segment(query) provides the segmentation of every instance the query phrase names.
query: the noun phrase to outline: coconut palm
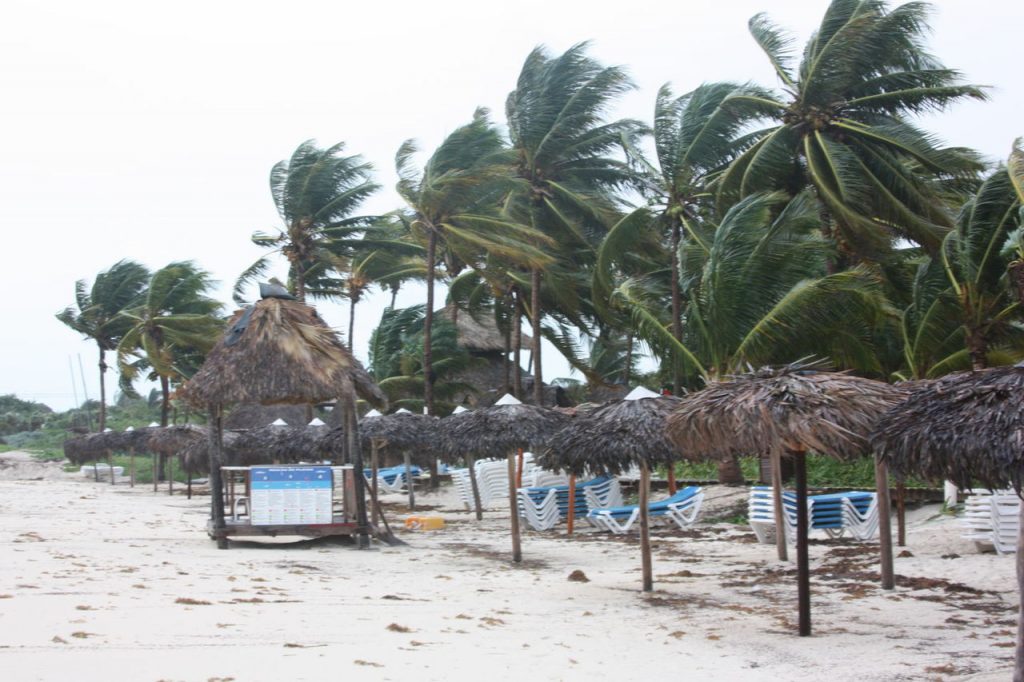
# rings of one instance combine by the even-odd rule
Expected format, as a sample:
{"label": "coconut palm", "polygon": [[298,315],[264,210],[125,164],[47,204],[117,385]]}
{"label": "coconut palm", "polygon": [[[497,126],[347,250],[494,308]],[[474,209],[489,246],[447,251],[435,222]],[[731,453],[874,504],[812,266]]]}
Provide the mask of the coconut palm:
{"label": "coconut palm", "polygon": [[[623,68],[606,67],[586,55],[587,44],[580,43],[559,56],[551,56],[542,46],[533,50],[526,59],[515,87],[506,100],[506,112],[514,160],[514,173],[521,183],[508,202],[510,214],[557,242],[557,254],[568,272],[576,272],[593,262],[596,249],[607,230],[619,217],[619,209],[611,194],[629,185],[634,178],[626,162],[610,155],[625,142],[631,144],[644,128],[639,122],[628,120],[605,122],[605,113],[614,100],[634,87]],[[542,269],[530,267],[530,316],[533,329],[534,403],[542,404],[543,386],[541,368]]]}
{"label": "coconut palm", "polygon": [[763,14],[754,15],[749,24],[752,35],[768,57],[783,87],[776,96],[749,97],[755,103],[770,110],[776,125],[763,130],[721,178],[720,195],[727,200],[765,190],[784,189],[794,194],[811,184],[828,219],[822,227],[839,245],[842,253],[870,257],[887,251],[897,237],[907,238],[935,253],[954,218],[941,200],[941,180],[977,173],[981,167],[972,151],[940,147],[932,136],[909,122],[909,116],[944,109],[963,99],[985,99],[982,88],[962,83],[960,73],[944,66],[923,48],[929,6],[914,2],[890,9],[880,0],[832,0],[819,26],[805,46],[799,64],[795,64],[795,43]]}
{"label": "coconut palm", "polygon": [[[756,86],[723,82],[703,84],[692,91],[677,97],[667,84],[658,91],[655,108],[653,134],[656,166],[635,149],[629,147],[630,157],[645,178],[644,192],[654,213],[658,228],[665,233],[664,240],[669,246],[666,260],[671,263],[670,276],[672,315],[672,333],[678,340],[682,339],[682,300],[680,295],[678,253],[682,239],[694,237],[694,224],[700,222],[711,197],[710,184],[741,148],[742,133],[748,125],[770,112],[760,100],[771,95]],[[637,227],[648,233],[650,228],[644,221],[622,221],[613,235],[604,241],[598,258],[607,262],[636,251],[628,247],[638,238]],[[673,373],[674,394],[681,391],[680,373],[676,367]],[[608,273],[598,268],[598,285],[606,282]]]}
{"label": "coconut palm", "polygon": [[129,260],[122,260],[97,275],[90,289],[82,279],[75,283],[75,307],[70,306],[56,315],[58,320],[96,343],[99,353],[99,432],[103,431],[106,424],[105,374],[108,367],[105,361],[106,352],[115,350],[124,334],[130,327],[129,321],[120,314],[126,309],[135,304],[143,291],[149,278],[149,271],[142,265]]}
{"label": "coconut palm", "polygon": [[[327,295],[337,290],[338,281],[330,277],[332,272],[343,266],[353,244],[373,221],[371,216],[354,215],[366,199],[380,188],[372,180],[372,166],[359,155],[343,156],[345,144],[339,143],[326,149],[319,149],[312,139],[299,146],[288,161],[279,161],[271,170],[270,187],[274,203],[285,226],[276,234],[254,232],[252,239],[255,244],[284,255],[289,265],[288,279],[291,292],[300,300],[304,300],[310,288]],[[271,264],[269,255],[261,258],[243,272],[236,282],[233,292],[237,301],[241,300],[244,287],[267,272]]]}
{"label": "coconut palm", "polygon": [[550,258],[536,245],[544,240],[539,232],[501,216],[496,210],[509,187],[502,163],[505,147],[498,132],[489,119],[487,109],[477,109],[471,122],[453,131],[434,152],[420,171],[413,166],[413,156],[419,151],[413,139],[406,141],[396,154],[396,166],[400,179],[396,188],[411,211],[409,223],[413,233],[421,238],[426,247],[426,280],[427,286],[423,349],[424,399],[429,413],[434,414],[432,340],[434,309],[434,287],[440,251],[448,276],[455,276],[467,264],[490,254],[538,267],[550,262]]}
{"label": "coconut palm", "polygon": [[942,262],[958,304],[959,316],[964,328],[964,339],[973,370],[988,367],[988,354],[997,343],[1010,341],[1007,345],[1013,348],[1022,336],[1014,318],[1020,305],[1006,285],[1007,262],[999,251],[1020,223],[1021,202],[1014,189],[1014,184],[1006,168],[1000,168],[983,182],[976,195],[963,205],[957,221],[956,229],[945,238],[941,254]]}
{"label": "coconut palm", "polygon": [[220,318],[221,304],[207,295],[214,286],[209,274],[190,261],[171,263],[153,273],[141,302],[121,314],[130,324],[117,347],[119,370],[128,381],[134,380],[146,365],[161,384],[161,426],[168,425],[170,384],[187,378],[201,362],[195,355],[206,353],[213,345],[222,326]]}

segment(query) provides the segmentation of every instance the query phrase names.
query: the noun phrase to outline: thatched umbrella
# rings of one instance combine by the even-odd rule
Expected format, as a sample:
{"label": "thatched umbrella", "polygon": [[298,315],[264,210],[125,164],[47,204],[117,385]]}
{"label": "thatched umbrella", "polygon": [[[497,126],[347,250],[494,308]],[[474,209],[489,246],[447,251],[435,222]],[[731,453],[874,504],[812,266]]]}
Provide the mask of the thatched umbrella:
{"label": "thatched umbrella", "polygon": [[540,451],[545,447],[549,439],[570,419],[567,415],[548,409],[522,403],[510,395],[506,395],[492,406],[449,416],[439,423],[440,443],[448,455],[459,456],[469,454],[487,457],[508,457],[509,494],[513,553],[513,562],[521,562],[521,553],[516,492],[515,452],[525,449]]}
{"label": "thatched umbrella", "polygon": [[[328,430],[325,425],[315,426],[289,426],[282,420],[263,427],[240,431],[240,437],[233,447],[234,457],[229,460],[234,465],[248,466],[272,463],[292,463],[304,461],[319,461],[323,454],[321,438]],[[342,452],[341,441],[335,451]]]}
{"label": "thatched umbrella", "polygon": [[[1019,365],[951,375],[915,388],[906,401],[894,407],[880,420],[871,436],[871,442],[879,458],[900,475],[916,474],[926,478],[951,480],[962,488],[973,488],[977,482],[992,489],[1011,487],[1021,496],[1024,474],[1024,363]],[[1022,607],[1018,617],[1017,647],[1014,682],[1024,681],[1024,504],[1021,504],[1017,553],[1017,574]]]}
{"label": "thatched umbrella", "polygon": [[638,464],[641,472],[639,508],[643,591],[653,590],[653,576],[650,551],[648,498],[650,469],[663,464],[671,464],[676,458],[676,447],[665,435],[666,419],[680,403],[680,398],[660,395],[642,387],[634,390],[623,399],[613,401],[578,416],[553,436],[538,463],[547,469],[563,469],[570,472],[568,514],[571,534],[575,502],[575,478],[587,472],[617,475]]}
{"label": "thatched umbrella", "polygon": [[[315,404],[336,400],[343,411],[342,424],[349,427],[344,459],[352,463],[357,471],[362,470],[362,459],[358,441],[355,408],[356,394],[371,402],[386,406],[387,398],[365,370],[312,307],[260,286],[266,297],[245,310],[237,312],[229,323],[229,330],[210,352],[203,365],[181,390],[190,402],[209,410],[212,442],[210,467],[213,527],[220,548],[227,548],[221,480],[223,413],[225,406],[240,403],[268,405],[279,404]],[[368,546],[368,524],[361,474],[354,477],[359,546]]]}
{"label": "thatched umbrella", "polygon": [[[364,447],[375,449],[381,447],[393,448],[402,452],[406,471],[409,506],[411,512],[415,507],[414,489],[411,478],[412,454],[416,451],[418,463],[431,465],[439,451],[437,431],[438,417],[421,414],[415,414],[403,408],[390,415],[366,416],[360,423],[360,433]],[[374,464],[373,484],[376,489],[376,464]],[[376,451],[372,459],[376,463]]]}
{"label": "thatched umbrella", "polygon": [[208,429],[194,424],[183,424],[164,427],[155,427],[151,429],[147,442],[147,447],[154,456],[152,464],[153,488],[154,492],[158,490],[159,459],[168,463],[167,477],[169,494],[173,494],[173,462],[186,448],[209,438]]}
{"label": "thatched umbrella", "polygon": [[[855,459],[869,451],[868,434],[881,415],[904,397],[905,391],[891,385],[842,373],[825,371],[822,364],[794,364],[780,369],[765,368],[708,385],[704,390],[682,397],[679,409],[668,419],[668,435],[686,456],[717,458],[768,452],[772,458],[776,529],[781,559],[785,551],[785,535],[782,511],[780,463],[783,454],[795,458],[797,497],[797,538],[800,635],[810,635],[809,565],[807,542],[807,495],[805,454],[807,449],[842,459]],[[892,588],[891,535],[889,527],[888,483],[883,466],[876,466],[876,481],[879,503],[883,587]]]}

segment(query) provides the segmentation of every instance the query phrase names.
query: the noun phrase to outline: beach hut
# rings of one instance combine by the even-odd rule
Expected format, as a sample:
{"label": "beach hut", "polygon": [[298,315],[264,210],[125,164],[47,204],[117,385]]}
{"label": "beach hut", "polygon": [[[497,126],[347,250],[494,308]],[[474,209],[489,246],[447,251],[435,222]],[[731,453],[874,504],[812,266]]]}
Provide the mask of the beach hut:
{"label": "beach hut", "polygon": [[522,561],[516,489],[519,482],[516,473],[516,457],[518,453],[520,476],[522,472],[523,449],[541,452],[551,437],[571,418],[557,411],[522,403],[511,395],[506,395],[490,407],[477,409],[449,416],[439,422],[440,444],[448,456],[507,457],[513,555],[513,561],[517,563]]}
{"label": "beach hut", "polygon": [[[348,432],[342,458],[361,472],[362,462],[356,422],[356,395],[384,408],[387,399],[365,370],[311,306],[274,292],[271,287],[261,287],[264,298],[244,310],[235,313],[224,336],[209,353],[203,365],[180,391],[189,402],[208,410],[211,440],[210,457],[212,532],[221,548],[227,548],[221,479],[223,419],[225,408],[233,404],[284,404],[309,405],[336,400],[342,413],[341,422]],[[368,546],[369,541],[362,475],[353,476],[359,546]]]}
{"label": "beach hut", "polygon": [[575,478],[587,472],[618,475],[636,466],[640,467],[639,506],[640,536],[643,592],[654,589],[649,534],[649,509],[650,471],[657,466],[671,463],[678,458],[676,446],[666,437],[666,418],[679,406],[680,398],[660,395],[640,386],[625,397],[580,414],[552,437],[537,463],[547,469],[563,469],[570,472],[568,513],[570,534],[574,509]]}
{"label": "beach hut", "polygon": [[[796,477],[797,555],[800,636],[811,633],[810,614],[806,464],[806,450],[847,460],[869,453],[868,434],[884,412],[902,399],[906,392],[889,384],[829,370],[823,363],[797,363],[778,369],[764,368],[711,383],[699,392],[682,397],[678,409],[668,418],[668,435],[686,457],[715,458],[769,453],[772,460],[776,534],[781,560],[786,556],[781,490],[780,464],[782,456],[793,457]],[[876,466],[883,587],[892,588],[891,535],[889,524],[888,482],[883,466]]]}
{"label": "beach hut", "polygon": [[[870,439],[879,459],[903,476],[914,474],[927,478],[949,480],[966,490],[980,484],[995,489],[1011,486],[1021,496],[1024,468],[1024,364],[950,375],[916,387],[907,399],[887,412],[878,423]],[[1018,618],[1017,646],[1014,681],[1024,681],[1024,505],[1022,503],[1017,551],[1017,573],[1022,605]]]}

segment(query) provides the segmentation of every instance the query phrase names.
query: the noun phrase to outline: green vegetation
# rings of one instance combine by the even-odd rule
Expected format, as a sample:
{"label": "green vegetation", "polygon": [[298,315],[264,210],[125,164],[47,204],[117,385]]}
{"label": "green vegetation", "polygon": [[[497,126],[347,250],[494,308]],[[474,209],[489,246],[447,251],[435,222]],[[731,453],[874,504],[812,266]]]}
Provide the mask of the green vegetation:
{"label": "green vegetation", "polygon": [[[835,487],[871,490],[875,488],[875,477],[873,461],[869,456],[852,461],[842,461],[832,457],[808,454],[807,461],[808,487]],[[715,480],[717,476],[717,465],[711,461],[697,463],[678,463],[675,468],[676,478],[680,480],[693,480],[702,481]],[[759,460],[754,457],[740,457],[740,464],[744,479],[749,482],[759,480]],[[938,484],[915,479],[910,479],[905,482],[909,486],[933,486]]]}

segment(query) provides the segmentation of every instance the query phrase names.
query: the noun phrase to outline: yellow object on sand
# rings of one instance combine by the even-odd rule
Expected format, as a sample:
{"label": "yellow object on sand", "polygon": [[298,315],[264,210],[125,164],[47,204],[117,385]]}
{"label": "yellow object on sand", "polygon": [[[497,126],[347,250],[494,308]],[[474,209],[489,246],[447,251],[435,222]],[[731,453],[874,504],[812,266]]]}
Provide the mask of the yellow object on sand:
{"label": "yellow object on sand", "polygon": [[435,516],[410,516],[405,519],[405,528],[411,530],[438,530],[445,528],[445,522],[443,518]]}

